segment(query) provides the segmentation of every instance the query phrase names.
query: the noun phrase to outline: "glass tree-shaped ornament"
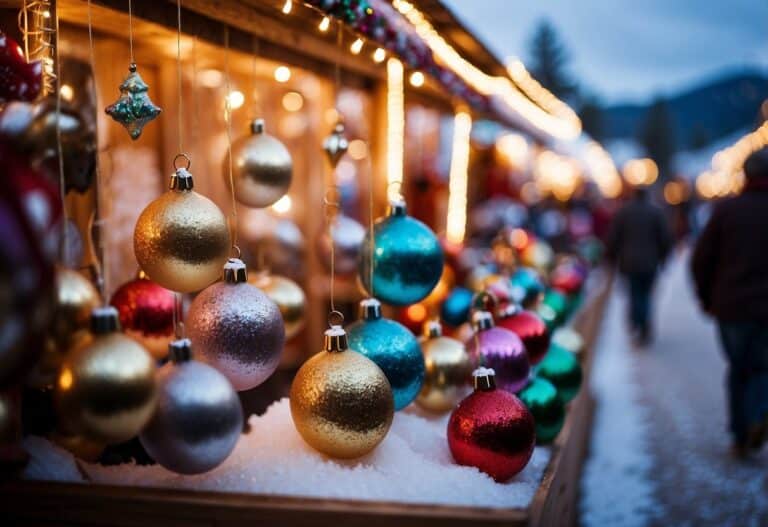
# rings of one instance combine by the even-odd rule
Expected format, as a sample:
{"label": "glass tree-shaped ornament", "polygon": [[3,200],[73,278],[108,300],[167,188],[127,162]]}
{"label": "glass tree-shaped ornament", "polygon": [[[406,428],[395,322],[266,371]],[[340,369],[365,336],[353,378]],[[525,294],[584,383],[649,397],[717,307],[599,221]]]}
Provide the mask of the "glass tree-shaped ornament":
{"label": "glass tree-shaped ornament", "polygon": [[116,121],[124,126],[133,140],[139,139],[145,125],[156,118],[163,111],[152,102],[147,92],[149,87],[143,80],[137,70],[136,64],[132,63],[129,67],[129,74],[119,87],[120,95],[116,102],[106,108],[105,112]]}

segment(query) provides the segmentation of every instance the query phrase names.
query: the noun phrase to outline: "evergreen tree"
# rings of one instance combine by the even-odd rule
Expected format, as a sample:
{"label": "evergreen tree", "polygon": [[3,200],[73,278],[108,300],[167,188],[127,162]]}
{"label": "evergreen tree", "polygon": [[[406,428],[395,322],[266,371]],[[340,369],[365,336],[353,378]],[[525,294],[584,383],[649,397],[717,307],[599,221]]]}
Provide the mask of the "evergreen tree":
{"label": "evergreen tree", "polygon": [[529,70],[536,80],[560,99],[568,99],[577,96],[577,85],[567,70],[570,57],[566,48],[555,28],[548,20],[544,19],[538,23],[530,41],[529,48],[530,57],[528,62]]}
{"label": "evergreen tree", "polygon": [[599,141],[603,139],[604,135],[602,109],[599,100],[593,96],[586,96],[577,114],[581,120],[583,130],[593,138]]}
{"label": "evergreen tree", "polygon": [[673,120],[665,100],[659,97],[654,100],[647,112],[640,131],[640,142],[644,145],[647,155],[655,161],[658,166],[660,177],[665,178],[670,175],[672,160],[676,150],[673,124]]}

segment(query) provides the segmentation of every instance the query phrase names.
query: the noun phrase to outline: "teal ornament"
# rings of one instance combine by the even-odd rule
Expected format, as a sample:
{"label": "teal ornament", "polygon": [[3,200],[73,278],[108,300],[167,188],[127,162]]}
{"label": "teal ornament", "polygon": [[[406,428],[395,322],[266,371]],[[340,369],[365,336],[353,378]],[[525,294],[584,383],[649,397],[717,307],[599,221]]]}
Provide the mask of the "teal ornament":
{"label": "teal ornament", "polygon": [[565,419],[565,406],[555,386],[545,378],[539,376],[535,376],[530,379],[528,385],[517,395],[520,399],[531,412],[535,420],[536,438],[538,444],[549,444],[556,438],[563,426]]}
{"label": "teal ornament", "polygon": [[[360,255],[359,273],[361,282],[368,294],[375,296],[385,303],[397,306],[406,306],[420,301],[427,297],[438,282],[442,274],[444,259],[442,248],[434,232],[421,222],[407,215],[405,203],[401,200],[390,202],[388,215],[376,221],[372,241],[369,231],[364,239]],[[373,271],[371,274],[371,263],[373,263]],[[373,252],[370,243],[374,243]]]}
{"label": "teal ornament", "polygon": [[536,374],[550,381],[557,389],[564,403],[570,402],[577,394],[582,381],[582,371],[581,366],[575,354],[556,344],[552,344],[549,350],[542,361],[536,368]]}
{"label": "teal ornament", "polygon": [[538,302],[541,295],[544,291],[545,287],[538,272],[532,268],[528,267],[520,267],[514,272],[510,278],[512,302],[523,305],[527,310],[535,307]]}
{"label": "teal ornament", "polygon": [[153,104],[147,93],[148,87],[137,71],[136,64],[132,63],[129,67],[129,74],[119,87],[121,93],[116,102],[106,108],[105,112],[116,121],[124,126],[133,140],[139,139],[145,125],[157,117],[163,110]]}
{"label": "teal ornament", "polygon": [[349,347],[370,359],[383,371],[390,383],[393,393],[395,410],[401,410],[416,399],[422,388],[425,375],[425,364],[422,352],[417,339],[406,327],[394,321],[382,318],[380,302],[372,297],[360,302],[361,319],[347,327]]}
{"label": "teal ornament", "polygon": [[469,320],[469,315],[472,304],[473,293],[468,289],[461,287],[456,287],[448,295],[441,306],[440,312],[441,318],[445,323],[453,327],[457,327]]}
{"label": "teal ornament", "polygon": [[560,326],[566,321],[571,311],[571,302],[567,295],[558,290],[552,289],[548,289],[545,294],[538,308],[537,312],[544,320],[550,330]]}

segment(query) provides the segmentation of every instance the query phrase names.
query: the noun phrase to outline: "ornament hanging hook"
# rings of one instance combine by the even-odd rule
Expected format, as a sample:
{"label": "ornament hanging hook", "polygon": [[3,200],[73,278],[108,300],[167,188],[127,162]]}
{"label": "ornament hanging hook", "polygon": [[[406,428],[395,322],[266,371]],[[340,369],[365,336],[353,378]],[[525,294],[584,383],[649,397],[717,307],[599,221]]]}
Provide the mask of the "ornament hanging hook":
{"label": "ornament hanging hook", "polygon": [[232,246],[233,254],[235,255],[234,257],[238,259],[241,259],[242,253],[240,248],[237,244],[233,244]]}
{"label": "ornament hanging hook", "polygon": [[343,314],[339,311],[334,309],[329,314],[327,320],[329,327],[340,326],[344,324],[345,318]]}
{"label": "ornament hanging hook", "polygon": [[341,195],[340,188],[336,185],[332,185],[326,189],[323,200],[325,211],[326,219],[330,222],[335,219],[335,218],[341,209]]}
{"label": "ornament hanging hook", "polygon": [[188,154],[182,152],[176,155],[173,160],[173,166],[174,170],[178,170],[182,167],[176,165],[180,159],[186,160],[186,167],[184,167],[188,172],[191,166],[191,159]]}
{"label": "ornament hanging hook", "polygon": [[499,301],[496,295],[489,291],[485,290],[477,293],[472,297],[472,304],[473,309],[478,309],[480,310],[494,312],[499,305]]}

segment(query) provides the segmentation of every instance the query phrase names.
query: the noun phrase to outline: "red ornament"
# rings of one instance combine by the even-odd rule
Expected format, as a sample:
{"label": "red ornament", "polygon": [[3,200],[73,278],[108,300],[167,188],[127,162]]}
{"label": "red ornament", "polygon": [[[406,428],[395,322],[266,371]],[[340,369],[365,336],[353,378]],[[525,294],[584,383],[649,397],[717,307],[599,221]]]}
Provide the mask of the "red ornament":
{"label": "red ornament", "polygon": [[504,390],[495,388],[495,377],[492,369],[480,368],[473,373],[475,387],[475,391],[462,401],[451,415],[447,431],[449,448],[456,462],[461,465],[473,466],[486,473],[498,482],[507,481],[522,470],[531,458],[535,444],[535,423],[532,415],[525,405],[514,395]]}
{"label": "red ornament", "polygon": [[141,276],[136,279],[126,283],[117,290],[112,297],[110,304],[118,310],[123,331],[129,336],[139,341],[156,359],[163,359],[168,353],[168,346],[174,335],[173,314],[175,301],[173,292]]}
{"label": "red ornament", "polygon": [[530,364],[538,364],[543,358],[549,348],[551,336],[546,324],[540,316],[534,312],[526,310],[515,304],[508,304],[497,312],[497,325],[513,332],[519,336],[523,343],[527,352]]}
{"label": "red ornament", "polygon": [[585,277],[584,273],[575,265],[568,263],[556,266],[550,276],[550,286],[568,295],[578,294],[582,288],[584,283]]}
{"label": "red ornament", "polygon": [[18,43],[0,31],[0,102],[19,101],[33,101],[39,96],[42,85],[42,61],[28,63],[21,48]]}

